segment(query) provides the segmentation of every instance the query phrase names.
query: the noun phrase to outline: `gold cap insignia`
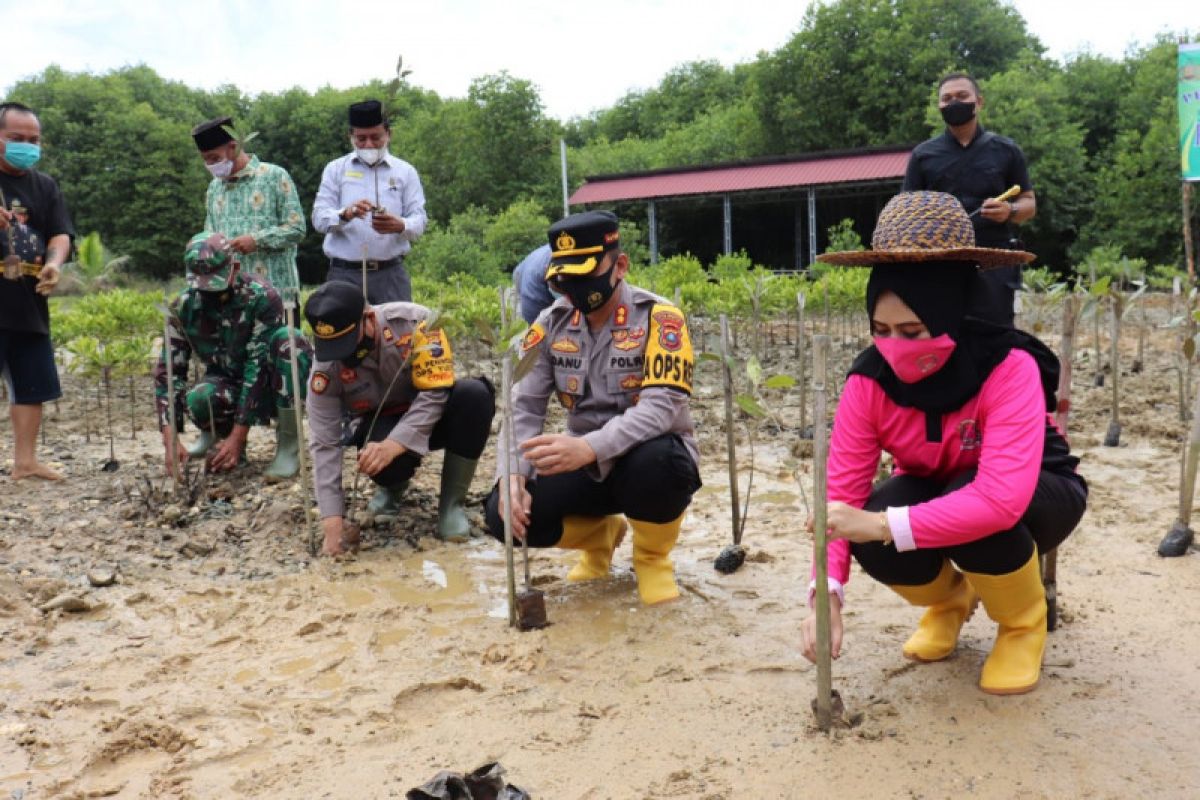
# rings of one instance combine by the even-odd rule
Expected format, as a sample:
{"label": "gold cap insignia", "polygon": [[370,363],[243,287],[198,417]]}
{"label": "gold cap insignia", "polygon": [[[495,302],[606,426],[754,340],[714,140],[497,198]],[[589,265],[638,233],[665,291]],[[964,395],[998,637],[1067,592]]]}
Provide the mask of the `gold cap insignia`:
{"label": "gold cap insignia", "polygon": [[557,251],[567,251],[575,249],[576,245],[576,240],[568,233],[564,231],[558,237],[555,244]]}
{"label": "gold cap insignia", "polygon": [[326,322],[319,322],[315,327],[315,331],[319,336],[328,337],[335,333],[335,327]]}

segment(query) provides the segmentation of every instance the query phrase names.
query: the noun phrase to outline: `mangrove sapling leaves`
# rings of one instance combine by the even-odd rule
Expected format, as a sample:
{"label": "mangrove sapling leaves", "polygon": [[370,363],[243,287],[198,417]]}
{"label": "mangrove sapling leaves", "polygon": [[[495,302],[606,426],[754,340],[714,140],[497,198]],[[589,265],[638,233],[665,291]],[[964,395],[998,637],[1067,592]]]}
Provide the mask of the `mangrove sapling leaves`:
{"label": "mangrove sapling leaves", "polygon": [[745,413],[750,416],[759,419],[764,418],[768,415],[766,410],[753,396],[742,394],[735,396],[735,401],[739,408]]}
{"label": "mangrove sapling leaves", "polygon": [[789,375],[780,374],[769,377],[762,385],[768,389],[789,389],[795,387],[797,383],[796,379]]}
{"label": "mangrove sapling leaves", "polygon": [[757,389],[761,383],[762,377],[762,367],[757,357],[753,356],[747,361],[746,368],[746,375],[753,389]]}

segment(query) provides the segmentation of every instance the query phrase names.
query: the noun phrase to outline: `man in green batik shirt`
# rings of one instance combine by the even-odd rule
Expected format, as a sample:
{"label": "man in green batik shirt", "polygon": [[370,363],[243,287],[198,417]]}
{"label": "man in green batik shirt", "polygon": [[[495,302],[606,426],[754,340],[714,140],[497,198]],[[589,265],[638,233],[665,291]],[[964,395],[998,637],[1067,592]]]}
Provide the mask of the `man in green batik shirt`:
{"label": "man in green batik shirt", "polygon": [[291,305],[300,290],[296,265],[297,246],[306,232],[304,216],[293,181],[282,167],[260,161],[257,157],[244,152],[227,129],[232,123],[230,116],[204,122],[192,130],[192,136],[213,179],[207,189],[205,230],[225,234],[233,251],[239,255],[243,269],[269,281]]}
{"label": "man in green batik shirt", "polygon": [[[191,239],[183,256],[189,285],[170,305],[169,359],[160,358],[154,371],[156,407],[170,470],[171,444],[169,397],[174,399],[178,429],[188,417],[201,431],[200,439],[179,457],[207,455],[208,468],[217,472],[235,468],[242,459],[250,426],[276,420],[276,457],[263,473],[268,480],[293,477],[298,471],[299,443],[291,369],[290,342],[295,341],[299,383],[303,391],[313,356],[310,344],[298,331],[289,332],[283,321],[283,306],[279,293],[256,276],[244,274],[224,235],[204,231]],[[194,387],[187,386],[188,365],[194,355],[204,367],[205,375]]]}

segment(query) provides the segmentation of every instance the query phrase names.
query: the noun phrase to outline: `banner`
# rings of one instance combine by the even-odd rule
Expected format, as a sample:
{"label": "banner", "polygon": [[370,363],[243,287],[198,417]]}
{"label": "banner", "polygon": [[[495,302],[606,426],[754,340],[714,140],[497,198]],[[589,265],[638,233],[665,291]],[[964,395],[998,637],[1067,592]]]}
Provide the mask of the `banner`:
{"label": "banner", "polygon": [[1178,45],[1178,106],[1180,129],[1179,135],[1182,179],[1186,181],[1200,181],[1200,43],[1191,43]]}

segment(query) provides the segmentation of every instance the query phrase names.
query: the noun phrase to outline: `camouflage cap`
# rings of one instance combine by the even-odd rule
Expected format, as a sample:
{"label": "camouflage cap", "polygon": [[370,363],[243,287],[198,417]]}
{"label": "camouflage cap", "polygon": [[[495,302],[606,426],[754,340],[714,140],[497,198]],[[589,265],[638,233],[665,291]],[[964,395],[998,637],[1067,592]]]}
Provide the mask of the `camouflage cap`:
{"label": "camouflage cap", "polygon": [[214,292],[224,291],[229,286],[231,273],[236,261],[223,234],[204,231],[193,236],[186,247],[183,260],[187,271],[187,279],[190,287],[199,291]]}

